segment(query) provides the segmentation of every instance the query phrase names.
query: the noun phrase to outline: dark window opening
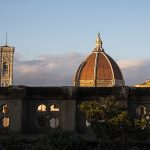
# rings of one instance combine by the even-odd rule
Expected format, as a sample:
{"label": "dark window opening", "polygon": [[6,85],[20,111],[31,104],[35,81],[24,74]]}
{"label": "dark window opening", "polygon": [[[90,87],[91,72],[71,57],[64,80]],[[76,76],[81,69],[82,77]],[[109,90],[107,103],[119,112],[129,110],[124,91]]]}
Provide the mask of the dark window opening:
{"label": "dark window opening", "polygon": [[37,123],[39,127],[43,128],[46,127],[46,120],[45,116],[39,116],[37,119]]}
{"label": "dark window opening", "polygon": [[6,62],[4,62],[3,65],[3,75],[6,75],[8,72],[8,66]]}

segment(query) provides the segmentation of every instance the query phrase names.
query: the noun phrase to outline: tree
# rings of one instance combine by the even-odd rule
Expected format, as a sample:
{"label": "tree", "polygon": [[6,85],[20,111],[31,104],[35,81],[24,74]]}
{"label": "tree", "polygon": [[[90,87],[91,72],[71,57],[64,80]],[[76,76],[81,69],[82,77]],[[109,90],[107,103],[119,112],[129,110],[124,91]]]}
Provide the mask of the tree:
{"label": "tree", "polygon": [[[129,141],[133,140],[133,135],[138,131],[143,129],[141,128],[145,126],[145,122],[143,119],[139,118],[135,119],[128,113],[127,108],[123,105],[122,101],[115,100],[117,99],[113,97],[107,97],[105,98],[99,98],[99,100],[86,101],[82,103],[81,103],[80,107],[81,113],[82,111],[85,115],[88,121],[91,125],[91,127],[96,136],[98,141],[101,148],[101,149],[106,148],[106,142],[108,147],[109,148],[113,149],[112,148],[116,149],[116,144],[117,146],[121,145],[123,150],[125,147],[129,142]],[[122,148],[120,147],[119,147],[120,150]]]}

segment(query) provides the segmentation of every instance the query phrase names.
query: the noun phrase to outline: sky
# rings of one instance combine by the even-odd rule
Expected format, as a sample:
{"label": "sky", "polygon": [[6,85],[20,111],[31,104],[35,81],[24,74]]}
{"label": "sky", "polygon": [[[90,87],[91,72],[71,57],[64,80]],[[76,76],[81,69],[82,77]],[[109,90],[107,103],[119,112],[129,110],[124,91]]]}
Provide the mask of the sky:
{"label": "sky", "polygon": [[5,45],[5,34],[8,33],[8,45],[15,47],[14,79],[14,84],[19,84],[37,86],[71,85],[73,76],[79,65],[86,56],[91,53],[95,45],[95,40],[98,32],[100,32],[103,43],[103,47],[106,53],[110,55],[119,65],[123,73],[127,85],[143,82],[150,77],[149,65],[150,65],[150,8],[150,0],[124,0],[91,0],[36,0],[0,0],[0,45]]}

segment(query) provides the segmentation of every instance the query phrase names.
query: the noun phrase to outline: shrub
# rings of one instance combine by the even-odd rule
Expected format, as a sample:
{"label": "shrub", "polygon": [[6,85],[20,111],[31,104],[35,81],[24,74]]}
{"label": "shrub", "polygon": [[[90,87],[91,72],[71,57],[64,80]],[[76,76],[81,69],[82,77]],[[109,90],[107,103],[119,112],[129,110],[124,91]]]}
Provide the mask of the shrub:
{"label": "shrub", "polygon": [[41,139],[33,145],[33,150],[80,150],[83,144],[82,140],[81,140],[77,134],[72,132],[60,130],[61,129],[54,129],[56,130],[52,130],[47,133],[44,138]]}

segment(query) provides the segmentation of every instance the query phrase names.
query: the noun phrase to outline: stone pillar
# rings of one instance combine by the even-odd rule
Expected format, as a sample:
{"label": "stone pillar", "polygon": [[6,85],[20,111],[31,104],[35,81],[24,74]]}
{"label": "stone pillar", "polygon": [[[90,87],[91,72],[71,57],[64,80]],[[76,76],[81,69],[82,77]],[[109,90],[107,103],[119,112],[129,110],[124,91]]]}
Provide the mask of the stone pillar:
{"label": "stone pillar", "polygon": [[75,130],[76,118],[76,100],[65,100],[64,102],[63,100],[62,109],[63,110],[61,110],[63,114],[62,115],[62,129],[70,131],[74,131]]}

